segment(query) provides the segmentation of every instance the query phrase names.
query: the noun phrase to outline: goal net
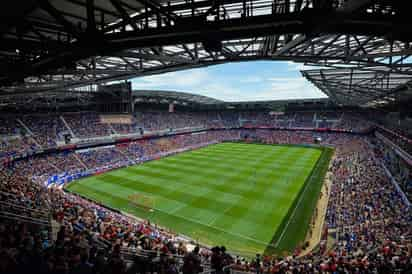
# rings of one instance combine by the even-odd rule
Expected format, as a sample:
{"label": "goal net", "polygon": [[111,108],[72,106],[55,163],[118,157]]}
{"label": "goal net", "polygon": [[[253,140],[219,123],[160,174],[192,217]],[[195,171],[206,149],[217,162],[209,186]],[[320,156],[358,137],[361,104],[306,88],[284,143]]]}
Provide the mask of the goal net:
{"label": "goal net", "polygon": [[141,208],[147,211],[153,212],[155,208],[155,200],[153,197],[139,193],[135,193],[128,196],[129,206]]}

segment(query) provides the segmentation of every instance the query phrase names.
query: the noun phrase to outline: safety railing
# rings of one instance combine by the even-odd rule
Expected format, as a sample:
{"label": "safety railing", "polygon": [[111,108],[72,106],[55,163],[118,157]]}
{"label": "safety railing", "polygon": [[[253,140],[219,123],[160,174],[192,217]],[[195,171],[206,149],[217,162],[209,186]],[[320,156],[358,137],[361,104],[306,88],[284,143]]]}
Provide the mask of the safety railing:
{"label": "safety railing", "polygon": [[0,201],[0,217],[12,220],[31,223],[41,225],[50,226],[50,212],[46,210],[42,209],[33,208],[20,203],[18,201],[8,200]]}
{"label": "safety railing", "polygon": [[228,265],[224,267],[223,266],[222,272],[225,274],[255,274],[256,272],[247,271],[243,270],[236,269],[236,265],[234,264],[230,264],[232,265]]}
{"label": "safety railing", "polygon": [[[157,264],[155,263],[160,262],[160,257],[165,254],[155,250],[147,250],[135,248],[125,247],[121,247],[121,254],[124,260],[132,262],[138,257],[150,260],[150,263]],[[216,273],[211,267],[210,261],[206,260],[201,260],[201,266],[203,270],[202,274]],[[168,258],[172,257],[180,270],[184,263],[184,256],[173,254],[174,255],[168,254]]]}

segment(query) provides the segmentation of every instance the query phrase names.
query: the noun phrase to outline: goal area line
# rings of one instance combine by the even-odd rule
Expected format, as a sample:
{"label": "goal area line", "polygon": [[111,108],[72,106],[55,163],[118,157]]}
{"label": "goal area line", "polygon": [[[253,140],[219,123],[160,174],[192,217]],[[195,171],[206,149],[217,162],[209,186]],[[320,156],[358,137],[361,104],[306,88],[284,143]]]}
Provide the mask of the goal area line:
{"label": "goal area line", "polygon": [[[189,222],[193,223],[216,230],[220,232],[234,236],[240,238],[260,244],[265,246],[266,248],[267,246],[276,247],[273,245],[269,242],[265,242],[248,236],[233,232],[230,232],[215,226],[203,223],[191,218],[186,217],[175,214],[176,213],[170,213],[166,211],[153,207],[154,212],[159,211],[157,212],[171,216],[182,219]],[[183,233],[178,233],[176,234],[180,234],[184,235]],[[171,212],[175,211],[171,210]],[[189,237],[192,238],[194,237]]]}

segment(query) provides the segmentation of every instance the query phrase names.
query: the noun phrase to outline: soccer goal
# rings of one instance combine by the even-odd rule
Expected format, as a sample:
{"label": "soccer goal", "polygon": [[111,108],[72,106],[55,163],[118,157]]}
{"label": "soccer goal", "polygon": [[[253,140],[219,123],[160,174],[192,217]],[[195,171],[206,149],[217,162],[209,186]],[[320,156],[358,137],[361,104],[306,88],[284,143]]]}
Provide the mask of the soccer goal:
{"label": "soccer goal", "polygon": [[143,209],[150,212],[153,212],[155,208],[155,200],[153,197],[139,193],[135,193],[128,196],[129,206],[134,207],[142,208]]}

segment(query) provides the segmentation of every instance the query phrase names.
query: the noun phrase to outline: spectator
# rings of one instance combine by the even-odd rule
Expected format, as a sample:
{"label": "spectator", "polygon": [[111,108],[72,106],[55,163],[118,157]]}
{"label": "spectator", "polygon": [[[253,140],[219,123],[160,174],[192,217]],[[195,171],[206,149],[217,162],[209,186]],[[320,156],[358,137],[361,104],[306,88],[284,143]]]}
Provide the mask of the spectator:
{"label": "spectator", "polygon": [[193,250],[193,251],[189,253],[184,257],[184,261],[183,268],[182,267],[183,274],[194,274],[202,272],[201,264],[201,260],[199,254],[199,248],[197,245]]}

